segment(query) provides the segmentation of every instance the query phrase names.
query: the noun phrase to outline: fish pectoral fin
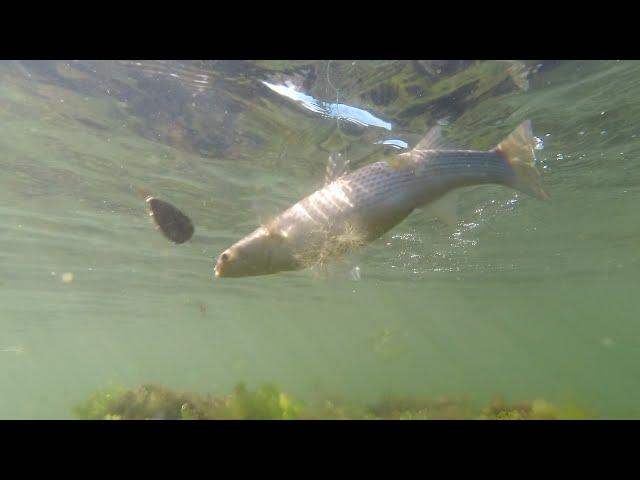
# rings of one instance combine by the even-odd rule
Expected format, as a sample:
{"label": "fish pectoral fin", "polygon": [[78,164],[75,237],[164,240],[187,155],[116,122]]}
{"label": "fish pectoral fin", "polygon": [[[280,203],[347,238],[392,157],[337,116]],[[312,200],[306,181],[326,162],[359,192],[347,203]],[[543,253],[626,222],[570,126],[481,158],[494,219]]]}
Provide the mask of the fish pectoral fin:
{"label": "fish pectoral fin", "polygon": [[264,201],[260,204],[258,200],[253,200],[251,206],[251,211],[254,215],[259,225],[265,226],[266,228],[270,228],[270,225],[283,209],[279,202],[270,202]]}
{"label": "fish pectoral fin", "polygon": [[334,152],[328,157],[326,170],[325,177],[325,185],[329,184],[346,174],[349,164],[349,160],[345,156],[338,152]]}
{"label": "fish pectoral fin", "polygon": [[428,206],[428,210],[438,219],[449,227],[454,229],[457,225],[458,219],[457,211],[458,197],[456,193],[450,192]]}
{"label": "fish pectoral fin", "polygon": [[455,149],[453,145],[445,139],[442,133],[442,128],[439,124],[430,129],[420,141],[416,145],[413,150],[419,151],[422,150],[450,150]]}
{"label": "fish pectoral fin", "polygon": [[268,233],[269,237],[279,242],[285,242],[287,237],[286,233],[285,232],[272,230],[268,230]]}
{"label": "fish pectoral fin", "polygon": [[254,212],[256,216],[259,225],[264,226],[266,229],[270,225],[276,216],[275,213],[268,211],[255,208],[254,207]]}

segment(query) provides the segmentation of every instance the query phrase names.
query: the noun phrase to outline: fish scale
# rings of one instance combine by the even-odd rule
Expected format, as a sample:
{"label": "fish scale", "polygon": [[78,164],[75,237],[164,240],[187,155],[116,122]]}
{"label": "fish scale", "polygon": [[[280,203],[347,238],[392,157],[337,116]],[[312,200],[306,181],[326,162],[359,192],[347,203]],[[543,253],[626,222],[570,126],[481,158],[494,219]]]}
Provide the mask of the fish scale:
{"label": "fish scale", "polygon": [[511,170],[504,158],[496,152],[468,151],[424,151],[405,158],[401,168],[394,168],[384,161],[366,166],[331,183],[290,208],[271,224],[270,230],[282,233],[295,248],[303,248],[308,251],[310,245],[318,245],[320,249],[327,236],[355,228],[365,241],[371,241],[402,220],[417,207],[434,200],[453,188],[468,184],[489,183],[506,183],[510,177]]}

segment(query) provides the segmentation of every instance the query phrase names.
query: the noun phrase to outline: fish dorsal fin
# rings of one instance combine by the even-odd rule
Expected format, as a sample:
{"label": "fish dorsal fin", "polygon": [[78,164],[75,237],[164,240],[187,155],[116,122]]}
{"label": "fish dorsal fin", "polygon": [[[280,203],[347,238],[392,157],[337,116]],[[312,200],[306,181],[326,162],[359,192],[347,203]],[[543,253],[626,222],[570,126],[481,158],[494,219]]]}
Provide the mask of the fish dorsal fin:
{"label": "fish dorsal fin", "polygon": [[449,227],[452,228],[456,227],[458,220],[457,212],[458,196],[456,192],[450,192],[445,195],[431,204],[430,204],[428,208],[433,215]]}
{"label": "fish dorsal fin", "polygon": [[432,127],[414,148],[414,150],[450,150],[455,148],[444,138],[442,131],[442,127],[439,125],[435,125],[437,126]]}
{"label": "fish dorsal fin", "polygon": [[278,194],[279,192],[275,191],[275,189],[270,189],[265,192],[261,192],[253,196],[249,200],[250,204],[249,211],[254,216],[254,220],[260,225],[270,225],[276,217],[288,207],[291,205],[291,200]]}
{"label": "fish dorsal fin", "polygon": [[324,184],[327,185],[336,180],[342,176],[346,174],[349,164],[349,160],[345,156],[338,152],[333,152],[329,157],[327,161],[327,165],[325,175],[325,180]]}

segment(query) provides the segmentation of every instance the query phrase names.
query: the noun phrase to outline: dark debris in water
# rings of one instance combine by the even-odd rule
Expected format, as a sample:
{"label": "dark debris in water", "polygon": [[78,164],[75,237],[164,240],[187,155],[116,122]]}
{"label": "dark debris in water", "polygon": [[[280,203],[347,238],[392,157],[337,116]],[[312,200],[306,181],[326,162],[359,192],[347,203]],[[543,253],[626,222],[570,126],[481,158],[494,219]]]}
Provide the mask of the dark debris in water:
{"label": "dark debris in water", "polygon": [[194,227],[191,219],[176,207],[165,201],[152,197],[148,197],[146,201],[150,209],[150,214],[159,229],[165,237],[176,244],[180,244],[189,240],[192,236],[194,232]]}

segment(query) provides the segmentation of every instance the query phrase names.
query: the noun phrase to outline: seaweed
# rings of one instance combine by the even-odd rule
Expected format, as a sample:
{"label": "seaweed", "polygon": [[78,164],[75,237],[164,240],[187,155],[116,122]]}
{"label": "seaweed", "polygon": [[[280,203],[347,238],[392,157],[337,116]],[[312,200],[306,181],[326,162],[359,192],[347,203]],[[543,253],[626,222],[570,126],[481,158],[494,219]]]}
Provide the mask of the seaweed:
{"label": "seaweed", "polygon": [[301,410],[301,405],[291,397],[274,386],[269,384],[264,385],[254,392],[249,391],[243,383],[239,383],[227,400],[227,412],[229,418],[244,419],[259,419],[263,420],[272,419],[295,419],[300,418]]}

